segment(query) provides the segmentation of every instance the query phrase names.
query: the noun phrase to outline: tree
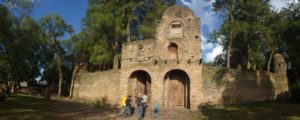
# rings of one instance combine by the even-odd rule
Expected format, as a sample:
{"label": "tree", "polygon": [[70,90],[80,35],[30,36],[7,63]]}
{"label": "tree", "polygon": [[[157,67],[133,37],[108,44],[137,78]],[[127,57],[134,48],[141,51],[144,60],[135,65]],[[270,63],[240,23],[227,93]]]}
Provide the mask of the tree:
{"label": "tree", "polygon": [[59,15],[55,14],[50,14],[50,15],[42,17],[40,20],[40,24],[41,26],[44,30],[45,31],[45,35],[53,42],[52,45],[54,46],[55,50],[55,57],[57,66],[59,73],[59,79],[58,92],[58,96],[61,96],[62,85],[63,77],[63,72],[62,68],[63,56],[64,51],[60,43],[59,38],[59,37],[63,37],[66,33],[69,33],[70,34],[72,30],[72,26],[64,22],[64,21]]}
{"label": "tree", "polygon": [[167,8],[172,5],[175,5],[175,0],[161,0],[159,1],[148,1],[143,8],[140,16],[139,23],[136,27],[137,27],[136,36],[134,37],[138,37],[142,36],[141,39],[155,38],[156,29],[159,22],[162,16],[162,15]]}
{"label": "tree", "polygon": [[[137,0],[128,0],[123,1],[115,0],[89,0],[89,8],[86,13],[86,17],[84,19],[84,24],[82,32],[83,36],[90,36],[88,37],[84,37],[85,40],[80,40],[79,44],[86,46],[84,51],[87,51],[88,57],[88,62],[106,69],[110,69],[110,67],[106,67],[113,64],[114,68],[118,67],[116,63],[119,58],[121,50],[121,44],[126,41],[130,41],[134,39],[131,38],[140,38],[141,34],[145,32],[144,36],[154,36],[155,31],[152,30],[156,25],[160,16],[155,16],[163,13],[162,8],[166,8],[167,4],[170,5],[170,0],[159,1]],[[146,28],[151,26],[151,30],[146,30]],[[143,30],[143,32],[139,32]]]}
{"label": "tree", "polygon": [[300,41],[300,13],[300,5],[299,3],[297,4],[292,4],[287,8],[282,10],[281,12],[282,18],[285,23],[285,26],[281,35],[281,38],[286,45],[283,54],[286,58],[286,62],[288,63],[288,71],[289,81],[291,93],[291,99],[293,100],[300,101],[300,95],[299,97],[300,91],[300,75],[299,77],[300,69],[300,52],[299,54],[300,48],[299,49]]}
{"label": "tree", "polygon": [[[0,63],[1,69],[1,79],[7,81],[11,81],[18,85],[22,81],[32,81],[36,79],[41,74],[40,72],[41,58],[43,55],[42,51],[44,42],[42,38],[41,40],[40,28],[36,21],[29,17],[30,16],[25,16],[20,19],[13,16],[6,7],[1,5],[1,23],[0,21],[1,27],[0,35],[1,47]],[[15,91],[12,89],[13,93]]]}
{"label": "tree", "polygon": [[16,17],[19,19],[21,19],[27,16],[31,16],[30,15],[33,9],[37,7],[39,5],[39,1],[33,0],[5,0],[4,3],[4,5],[10,9],[10,10],[14,15]]}
{"label": "tree", "polygon": [[216,56],[213,63],[214,66],[224,66],[225,64],[224,55],[222,54],[220,54]]}
{"label": "tree", "polygon": [[233,33],[232,29],[235,21],[234,20],[235,18],[233,17],[234,3],[236,3],[235,0],[217,0],[213,3],[214,11],[219,12],[222,14],[225,14],[225,21],[222,28],[224,32],[226,35],[226,67],[229,68],[230,68],[230,63],[231,49],[233,41]]}
{"label": "tree", "polygon": [[[267,21],[267,17],[270,13],[270,7],[267,0],[262,0],[264,1],[258,0],[246,1],[240,0],[218,0],[214,2],[214,10],[220,14],[225,16],[224,24],[221,27],[220,33],[226,37],[225,42],[227,67],[230,67],[230,58],[239,59],[238,62],[248,69],[253,68],[253,69],[260,68],[265,64],[264,60],[265,60],[264,56],[261,51],[264,47],[261,43],[267,39],[272,39],[272,29],[267,25],[265,21]],[[233,56],[230,55],[233,54]]]}
{"label": "tree", "polygon": [[267,28],[265,34],[265,38],[262,43],[263,43],[264,49],[263,51],[265,56],[269,56],[266,63],[267,71],[270,72],[272,59],[274,53],[277,52],[282,52],[283,54],[283,50],[285,47],[285,45],[281,37],[283,32],[285,28],[285,22],[282,18],[282,15],[274,11],[270,11],[270,13],[266,15],[265,25],[268,26],[268,30]]}
{"label": "tree", "polygon": [[7,80],[8,78],[9,60],[7,52],[7,45],[10,39],[11,40],[13,37],[11,30],[12,32],[12,27],[13,25],[12,20],[13,18],[6,7],[0,4],[0,39],[0,71],[1,79],[3,80]]}

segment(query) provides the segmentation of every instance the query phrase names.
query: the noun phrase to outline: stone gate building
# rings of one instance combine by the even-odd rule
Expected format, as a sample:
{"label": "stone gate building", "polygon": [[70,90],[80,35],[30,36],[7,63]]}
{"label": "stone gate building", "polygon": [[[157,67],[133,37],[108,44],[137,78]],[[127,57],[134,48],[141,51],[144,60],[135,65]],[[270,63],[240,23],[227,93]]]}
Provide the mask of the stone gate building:
{"label": "stone gate building", "polygon": [[[75,82],[74,91],[74,97],[91,101],[98,100],[104,103],[116,104],[121,97],[125,95],[131,95],[135,98],[139,94],[147,94],[151,106],[156,100],[161,107],[171,107],[192,109],[196,110],[199,105],[210,104],[229,104],[256,101],[260,101],[268,99],[276,99],[280,95],[284,95],[288,90],[287,79],[285,73],[277,73],[277,74],[260,71],[244,71],[215,67],[203,66],[201,56],[200,19],[196,17],[190,9],[178,6],[172,6],[165,11],[156,30],[156,39],[142,40],[127,43],[123,44],[122,53],[121,68],[117,70],[113,70],[101,72],[89,73],[81,73]],[[286,65],[281,63],[281,68],[285,69]]]}

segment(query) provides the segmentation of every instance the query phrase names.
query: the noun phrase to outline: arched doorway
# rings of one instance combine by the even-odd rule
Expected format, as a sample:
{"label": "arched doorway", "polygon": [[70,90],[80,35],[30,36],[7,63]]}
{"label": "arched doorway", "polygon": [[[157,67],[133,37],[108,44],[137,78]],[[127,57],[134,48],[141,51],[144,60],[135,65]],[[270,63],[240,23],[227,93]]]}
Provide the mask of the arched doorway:
{"label": "arched doorway", "polygon": [[168,52],[169,56],[169,60],[177,60],[178,58],[178,45],[174,43],[170,43],[168,47],[168,50],[169,54]]}
{"label": "arched doorway", "polygon": [[129,77],[128,86],[128,91],[129,95],[132,95],[134,99],[133,100],[134,104],[135,103],[135,99],[139,94],[143,95],[147,95],[148,101],[147,99],[148,104],[150,102],[151,94],[151,78],[149,74],[145,71],[141,70],[136,70],[138,71],[134,71]]}
{"label": "arched doorway", "polygon": [[190,81],[189,77],[187,73],[181,70],[179,70],[175,69],[177,70],[172,70],[166,73],[165,77],[163,78],[165,79],[164,84],[164,94],[165,99],[164,103],[166,103],[165,106],[171,107],[190,108]]}

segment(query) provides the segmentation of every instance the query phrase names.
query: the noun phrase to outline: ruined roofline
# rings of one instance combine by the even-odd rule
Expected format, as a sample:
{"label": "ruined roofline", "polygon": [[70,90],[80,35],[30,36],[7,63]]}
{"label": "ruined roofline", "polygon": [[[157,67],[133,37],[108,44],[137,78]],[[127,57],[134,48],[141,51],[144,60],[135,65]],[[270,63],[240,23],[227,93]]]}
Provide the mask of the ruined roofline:
{"label": "ruined roofline", "polygon": [[[191,9],[185,6],[180,6],[174,5],[166,9],[162,16],[162,19],[168,19],[176,17],[185,18],[199,18],[197,17],[196,17]],[[177,14],[180,13],[180,15]]]}

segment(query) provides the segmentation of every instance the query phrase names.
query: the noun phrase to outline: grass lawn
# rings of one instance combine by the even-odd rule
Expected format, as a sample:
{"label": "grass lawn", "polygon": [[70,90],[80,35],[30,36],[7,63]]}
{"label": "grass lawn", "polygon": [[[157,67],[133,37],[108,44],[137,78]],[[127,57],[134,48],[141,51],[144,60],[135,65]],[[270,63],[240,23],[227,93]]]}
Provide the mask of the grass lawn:
{"label": "grass lawn", "polygon": [[51,119],[51,114],[49,111],[50,105],[51,107],[51,102],[49,101],[44,100],[44,99],[28,95],[18,94],[11,94],[5,101],[1,102],[0,103],[0,120],[46,120]]}
{"label": "grass lawn", "polygon": [[68,119],[68,120],[91,119],[102,119],[105,115],[113,113],[113,110],[105,106],[102,106],[95,103],[88,103],[90,104],[76,102],[68,100],[69,99],[62,99],[55,97],[53,97],[51,101],[45,100],[45,99],[30,95],[20,94],[12,94],[4,101],[0,102],[0,120],[64,120]]}
{"label": "grass lawn", "polygon": [[[97,104],[87,104],[77,103],[73,101],[64,100],[55,98],[54,100],[49,101],[33,96],[21,94],[10,95],[10,96],[6,101],[0,102],[0,120],[62,120],[69,119],[73,120],[88,119],[108,119],[104,116],[108,116],[114,114],[113,109],[109,109],[102,106],[99,107]],[[217,105],[207,106],[202,108],[202,115],[204,120],[300,120],[300,104],[287,103],[283,102],[267,101],[269,102],[251,103],[252,104],[234,105],[227,106]],[[169,116],[166,113],[166,118],[170,118],[173,116]],[[195,114],[200,114],[196,112]],[[198,119],[202,118],[196,117]]]}
{"label": "grass lawn", "polygon": [[271,101],[266,102],[252,103],[242,105],[218,106],[207,106],[202,109],[202,114],[205,116],[204,119],[213,120],[300,120],[300,104],[296,104],[290,103]]}

